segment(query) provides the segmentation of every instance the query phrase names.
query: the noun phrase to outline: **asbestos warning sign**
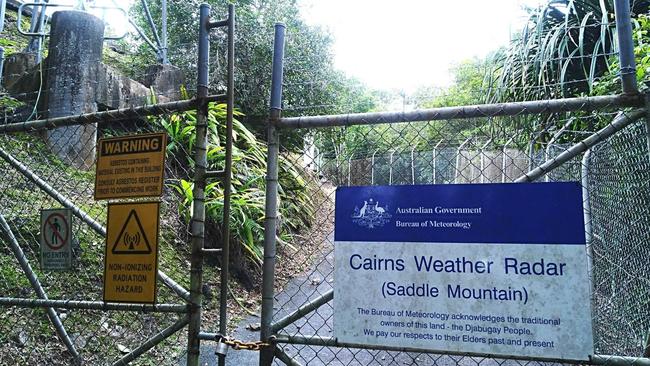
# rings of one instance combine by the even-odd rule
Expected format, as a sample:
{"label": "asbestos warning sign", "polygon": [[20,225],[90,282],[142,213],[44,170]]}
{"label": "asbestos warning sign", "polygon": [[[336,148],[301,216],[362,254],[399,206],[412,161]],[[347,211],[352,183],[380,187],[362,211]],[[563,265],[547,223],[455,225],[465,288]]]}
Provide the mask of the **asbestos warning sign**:
{"label": "asbestos warning sign", "polygon": [[165,133],[157,133],[153,134],[144,134],[101,139],[98,142],[95,188],[95,200],[106,199],[146,197],[162,195],[164,168],[164,162],[167,138]]}
{"label": "asbestos warning sign", "polygon": [[158,258],[159,202],[146,202],[144,203],[117,203],[108,205],[108,223],[107,227],[104,280],[104,301],[113,302],[155,303],[156,295],[156,279]]}

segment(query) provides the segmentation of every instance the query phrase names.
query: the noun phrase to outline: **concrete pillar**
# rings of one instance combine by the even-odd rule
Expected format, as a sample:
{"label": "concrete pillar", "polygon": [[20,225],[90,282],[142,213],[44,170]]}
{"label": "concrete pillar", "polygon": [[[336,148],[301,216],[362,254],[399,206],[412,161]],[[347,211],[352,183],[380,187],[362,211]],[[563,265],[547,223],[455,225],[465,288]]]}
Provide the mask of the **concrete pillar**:
{"label": "concrete pillar", "polygon": [[[102,56],[104,28],[104,23],[98,18],[82,11],[58,11],[52,15],[47,69],[47,113],[49,118],[96,112],[95,89]],[[97,129],[96,123],[91,125],[63,127],[48,131],[46,138],[49,148],[65,162],[78,168],[87,169],[94,164]]]}

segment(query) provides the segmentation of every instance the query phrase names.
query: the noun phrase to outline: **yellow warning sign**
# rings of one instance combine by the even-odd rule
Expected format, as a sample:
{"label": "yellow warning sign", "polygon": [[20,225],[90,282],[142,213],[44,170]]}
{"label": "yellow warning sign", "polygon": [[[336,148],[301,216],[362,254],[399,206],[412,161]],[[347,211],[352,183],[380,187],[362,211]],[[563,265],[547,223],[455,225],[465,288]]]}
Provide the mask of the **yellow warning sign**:
{"label": "yellow warning sign", "polygon": [[98,143],[95,188],[95,199],[133,198],[137,197],[160,196],[162,192],[166,143],[167,138],[165,133],[155,133],[100,139]]}
{"label": "yellow warning sign", "polygon": [[117,203],[108,205],[108,212],[105,259],[104,282],[104,301],[113,302],[156,303],[156,279],[158,258],[159,202],[147,202],[145,203]]}

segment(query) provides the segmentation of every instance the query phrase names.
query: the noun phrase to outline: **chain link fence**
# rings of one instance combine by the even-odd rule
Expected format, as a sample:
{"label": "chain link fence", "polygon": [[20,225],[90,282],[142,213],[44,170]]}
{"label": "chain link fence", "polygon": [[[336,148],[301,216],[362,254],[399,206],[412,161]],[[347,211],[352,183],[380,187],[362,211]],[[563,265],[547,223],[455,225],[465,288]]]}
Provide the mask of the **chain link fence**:
{"label": "chain link fence", "polygon": [[590,154],[583,160],[587,174],[586,178],[591,210],[591,249],[593,256],[593,287],[596,346],[602,353],[638,355],[643,353],[650,331],[650,275],[647,270],[650,259],[648,248],[650,237],[650,153],[649,145],[650,135],[647,123],[640,122],[629,127],[613,138],[593,148]]}
{"label": "chain link fence", "polygon": [[[513,182],[525,173],[547,161],[552,161],[591,133],[587,131],[563,131],[561,142],[550,141],[557,131],[551,129],[543,133],[525,128],[527,117],[489,117],[466,120],[454,120],[368,125],[358,129],[359,137],[349,134],[339,142],[343,149],[325,145],[318,145],[315,153],[295,159],[313,170],[305,179],[320,184],[329,197],[314,203],[324,214],[315,225],[328,234],[305,238],[305,246],[322,248],[320,252],[304,259],[305,275],[295,279],[275,297],[274,323],[281,323],[284,327],[277,329],[279,339],[294,339],[282,346],[285,353],[301,364],[354,365],[388,365],[399,364],[422,365],[465,364],[513,364],[522,362],[501,359],[410,353],[383,350],[323,347],[309,341],[313,336],[325,338],[333,337],[333,305],[330,293],[338,280],[333,277],[334,251],[333,241],[334,193],[336,186],[355,185],[383,185],[491,183]],[[588,191],[592,201],[594,316],[596,353],[641,357],[650,319],[647,303],[649,293],[647,268],[642,265],[648,258],[643,248],[649,237],[648,192],[649,154],[644,122],[636,122],[611,139],[592,148],[588,172]],[[552,181],[581,181],[582,155],[577,155],[540,179]],[[596,118],[610,121],[616,117],[616,112],[599,111],[592,113],[578,112],[553,124],[561,126],[570,120],[577,122]],[[344,127],[330,127],[316,130],[315,141],[327,142]],[[288,325],[284,321],[299,308],[304,317]],[[461,132],[463,126],[473,126],[473,138],[466,138]],[[358,141],[374,141],[373,150],[354,145]],[[425,135],[430,143],[423,147],[416,145]],[[307,134],[308,130],[299,129],[296,133]],[[455,133],[449,126],[459,127]],[[508,126],[523,126],[515,130]]]}
{"label": "chain link fence", "polygon": [[[137,364],[177,364],[187,353],[187,332],[179,332],[187,323],[187,306],[189,282],[190,232],[186,198],[191,192],[179,182],[193,180],[192,151],[188,148],[194,129],[180,111],[195,108],[195,102],[173,102],[182,99],[179,84],[169,89],[148,88],[136,80],[156,79],[161,76],[158,70],[130,73],[108,65],[100,53],[98,58],[91,58],[77,64],[57,65],[49,61],[35,65],[25,64],[25,69],[6,69],[4,83],[10,93],[12,103],[4,104],[0,125],[0,222],[0,296],[5,300],[0,307],[0,364],[11,365],[82,364],[95,365],[127,363],[138,357]],[[177,133],[171,137],[175,144],[168,149],[160,211],[160,220],[157,305],[110,305],[103,302],[104,259],[107,212],[107,201],[94,201],[96,140],[151,132]],[[69,207],[75,213],[71,224],[72,270],[54,271],[42,269],[40,260],[41,210]],[[57,84],[56,77],[74,74],[81,69],[89,79],[73,87]],[[62,126],[57,124],[56,117],[65,120],[69,114],[77,116]],[[64,52],[62,46],[49,47],[49,54]],[[47,299],[57,302],[50,306],[37,302]],[[96,47],[82,41],[77,47]],[[216,314],[205,315],[213,322]]]}
{"label": "chain link fence", "polygon": [[[56,138],[45,141],[42,131],[0,135],[0,168],[3,178],[0,184],[0,201],[1,213],[7,224],[2,231],[3,242],[0,269],[0,292],[3,297],[29,299],[47,298],[61,300],[86,301],[102,301],[104,262],[106,215],[106,202],[93,200],[95,173],[94,164],[77,168],[66,159],[78,160],[80,155],[57,156],[61,146],[70,146],[70,137],[81,133],[94,125],[67,126]],[[184,300],[163,282],[174,283],[187,288],[189,267],[188,223],[183,216],[182,195],[177,190],[179,179],[189,179],[186,162],[188,152],[180,146],[174,155],[170,154],[166,160],[164,194],[161,201],[161,214],[159,244],[159,270],[174,281],[159,281],[157,299],[160,304],[183,304],[178,314],[159,313],[154,309],[135,311],[111,311],[67,308],[64,304],[54,309],[70,339],[84,364],[105,364],[115,362],[184,318]],[[1,307],[0,328],[2,339],[0,350],[0,364],[62,364],[73,363],[71,352],[66,352],[43,308]],[[72,271],[50,271],[40,269],[40,210],[64,207],[72,207],[76,214],[72,224]],[[143,114],[141,118],[97,124],[97,137],[116,137],[137,133],[165,131],[160,124]],[[142,359],[143,363],[176,364],[185,351],[186,337],[185,333],[177,333],[163,342],[163,346],[147,353]],[[10,239],[13,235],[35,277],[42,287],[42,295],[35,289],[11,249]],[[92,135],[78,142],[84,146],[83,155],[95,149],[96,137]],[[168,120],[170,115],[159,117]]]}

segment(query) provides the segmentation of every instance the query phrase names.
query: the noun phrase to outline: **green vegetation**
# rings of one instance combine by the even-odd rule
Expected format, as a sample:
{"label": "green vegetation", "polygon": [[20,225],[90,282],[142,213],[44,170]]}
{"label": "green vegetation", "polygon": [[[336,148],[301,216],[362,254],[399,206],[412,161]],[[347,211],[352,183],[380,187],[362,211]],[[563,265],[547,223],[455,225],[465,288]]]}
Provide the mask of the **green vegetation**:
{"label": "green vegetation", "polygon": [[[233,152],[233,172],[231,206],[231,230],[235,244],[241,246],[255,263],[260,264],[262,259],[263,227],[265,204],[266,147],[236,118],[233,122],[234,141]],[[279,162],[280,200],[279,212],[285,219],[279,233],[286,242],[293,233],[310,226],[313,207],[309,197],[309,190],[298,165],[282,154]],[[195,139],[196,111],[189,111],[164,117],[151,118],[154,125],[161,127],[168,133],[170,139],[167,149],[169,161],[181,168],[186,165],[194,166],[193,158],[187,152],[194,150]],[[208,108],[208,168],[214,170],[223,170],[225,165],[225,133],[226,105],[211,103]],[[209,183],[205,188],[206,216],[211,222],[222,225],[224,191],[222,181]],[[192,206],[194,185],[188,177],[181,177],[173,185],[181,198],[180,213],[189,222]],[[242,115],[237,112],[236,116]]]}
{"label": "green vegetation", "polygon": [[[17,30],[17,12],[7,9],[5,16],[5,27],[0,38],[0,47],[5,48],[5,58],[15,53],[22,52],[26,47],[28,43],[28,39],[22,35]],[[26,17],[22,17],[22,30],[29,29],[30,23],[30,18]]]}

